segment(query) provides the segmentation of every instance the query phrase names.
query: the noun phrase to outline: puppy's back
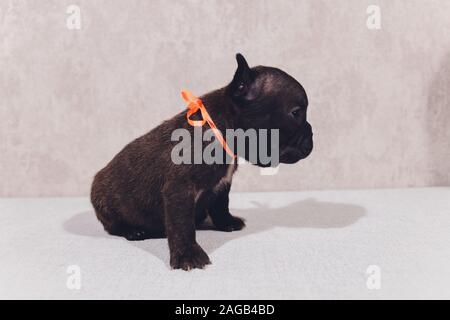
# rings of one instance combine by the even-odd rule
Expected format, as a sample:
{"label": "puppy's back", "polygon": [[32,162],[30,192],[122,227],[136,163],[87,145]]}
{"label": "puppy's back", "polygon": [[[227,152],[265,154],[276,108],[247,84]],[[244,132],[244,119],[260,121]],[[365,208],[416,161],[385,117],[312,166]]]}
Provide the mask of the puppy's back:
{"label": "puppy's back", "polygon": [[182,113],[164,122],[146,134],[129,143],[101,170],[95,175],[91,189],[91,201],[98,218],[103,224],[106,230],[110,231],[118,221],[137,224],[150,220],[152,214],[160,216],[163,209],[160,191],[166,179],[166,174],[172,171],[169,167],[173,165],[170,157],[173,144],[170,137],[173,130],[183,125]]}

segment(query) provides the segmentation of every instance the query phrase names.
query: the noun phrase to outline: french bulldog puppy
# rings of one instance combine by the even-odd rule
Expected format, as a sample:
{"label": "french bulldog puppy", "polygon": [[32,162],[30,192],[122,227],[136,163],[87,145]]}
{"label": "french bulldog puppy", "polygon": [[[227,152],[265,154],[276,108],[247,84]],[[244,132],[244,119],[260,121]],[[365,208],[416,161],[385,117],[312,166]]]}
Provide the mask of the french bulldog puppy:
{"label": "french bulldog puppy", "polygon": [[[236,162],[219,164],[175,164],[170,157],[175,143],[171,138],[172,132],[182,127],[192,133],[195,128],[188,124],[185,110],[125,146],[102,170],[95,175],[91,191],[91,201],[97,216],[107,232],[113,235],[122,236],[131,241],[167,237],[170,251],[170,264],[173,269],[189,270],[195,268],[201,268],[210,263],[210,259],[196,241],[196,228],[209,215],[216,229],[222,231],[236,231],[245,227],[244,220],[231,214],[229,210],[229,195],[232,177],[237,167]],[[276,68],[261,66],[250,68],[242,54],[237,54],[236,58],[238,66],[233,79],[227,86],[200,97],[208,112],[225,138],[225,129],[279,129],[279,162],[292,164],[307,157],[313,149],[312,128],[307,121],[308,100],[305,90],[293,77]],[[248,160],[249,153],[237,154]]]}

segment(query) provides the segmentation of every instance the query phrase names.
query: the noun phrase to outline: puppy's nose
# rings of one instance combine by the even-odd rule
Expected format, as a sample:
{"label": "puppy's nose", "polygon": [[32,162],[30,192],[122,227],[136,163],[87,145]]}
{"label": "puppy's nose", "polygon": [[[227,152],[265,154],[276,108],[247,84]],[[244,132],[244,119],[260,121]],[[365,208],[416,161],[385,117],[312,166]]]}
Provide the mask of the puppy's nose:
{"label": "puppy's nose", "polygon": [[305,125],[304,125],[302,130],[304,137],[311,137],[313,135],[312,130],[312,126],[307,122],[306,121]]}
{"label": "puppy's nose", "polygon": [[306,157],[312,152],[313,146],[313,136],[312,129],[311,125],[308,124],[306,131],[306,132],[301,140],[300,145],[300,149],[304,156],[305,157]]}
{"label": "puppy's nose", "polygon": [[300,149],[305,158],[306,157],[310,155],[313,149],[313,140],[311,139],[305,139],[301,145]]}

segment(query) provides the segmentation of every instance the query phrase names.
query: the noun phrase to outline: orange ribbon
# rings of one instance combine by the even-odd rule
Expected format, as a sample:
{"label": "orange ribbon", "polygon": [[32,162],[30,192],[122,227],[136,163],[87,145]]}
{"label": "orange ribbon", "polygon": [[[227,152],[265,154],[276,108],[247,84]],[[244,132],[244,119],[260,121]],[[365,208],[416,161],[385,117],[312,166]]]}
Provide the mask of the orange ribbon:
{"label": "orange ribbon", "polygon": [[[201,99],[195,96],[188,90],[183,90],[181,93],[183,98],[188,105],[187,117],[187,120],[190,125],[196,127],[201,127],[207,122],[213,131],[216,138],[221,144],[224,150],[234,159],[236,156],[230,148],[220,132],[217,128],[215,124],[207,111]],[[189,118],[198,111],[199,109],[202,116],[202,120],[193,120]]]}

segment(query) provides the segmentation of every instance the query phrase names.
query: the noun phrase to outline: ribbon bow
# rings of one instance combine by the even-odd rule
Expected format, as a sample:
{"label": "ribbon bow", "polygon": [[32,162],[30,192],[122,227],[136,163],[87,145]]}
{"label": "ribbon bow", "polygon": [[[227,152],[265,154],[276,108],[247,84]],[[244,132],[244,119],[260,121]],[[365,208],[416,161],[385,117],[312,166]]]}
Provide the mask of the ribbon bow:
{"label": "ribbon bow", "polygon": [[[212,130],[216,138],[221,144],[224,150],[234,159],[236,156],[230,148],[220,132],[217,128],[215,124],[207,111],[201,99],[195,96],[188,90],[183,90],[181,93],[183,98],[188,105],[187,106],[188,109],[186,117],[189,124],[194,127],[201,127],[207,122]],[[199,109],[202,116],[202,120],[193,120],[189,118],[198,111]]]}

